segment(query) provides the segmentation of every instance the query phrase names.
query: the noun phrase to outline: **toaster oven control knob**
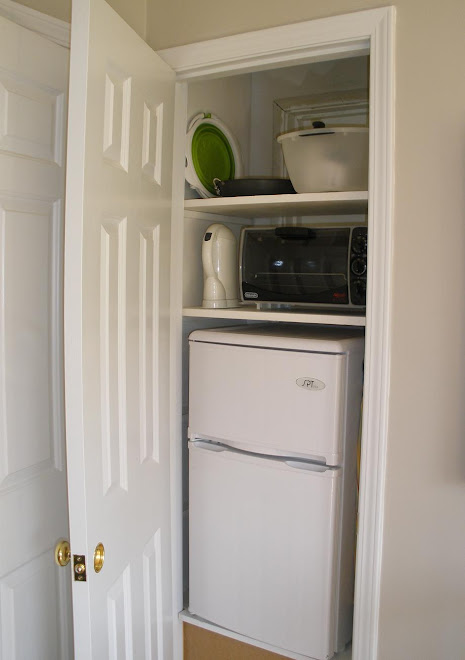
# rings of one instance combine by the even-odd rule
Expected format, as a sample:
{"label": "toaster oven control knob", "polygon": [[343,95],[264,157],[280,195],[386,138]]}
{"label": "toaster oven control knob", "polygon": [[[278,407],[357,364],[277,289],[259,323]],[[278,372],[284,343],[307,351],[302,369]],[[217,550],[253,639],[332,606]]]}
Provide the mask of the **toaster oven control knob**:
{"label": "toaster oven control knob", "polygon": [[359,233],[353,236],[352,241],[351,247],[353,252],[357,254],[362,254],[366,253],[367,249],[367,233]]}
{"label": "toaster oven control knob", "polygon": [[366,260],[362,258],[356,258],[352,260],[351,265],[351,272],[358,276],[362,276],[366,273],[367,267]]}
{"label": "toaster oven control knob", "polygon": [[351,300],[352,304],[357,305],[366,305],[366,281],[361,279],[360,280],[356,280],[352,283],[351,290]]}

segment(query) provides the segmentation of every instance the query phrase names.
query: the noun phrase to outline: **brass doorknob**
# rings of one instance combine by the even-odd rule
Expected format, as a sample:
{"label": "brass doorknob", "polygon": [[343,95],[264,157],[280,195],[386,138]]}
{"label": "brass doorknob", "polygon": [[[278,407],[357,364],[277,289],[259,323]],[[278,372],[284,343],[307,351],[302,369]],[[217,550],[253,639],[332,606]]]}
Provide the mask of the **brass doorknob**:
{"label": "brass doorknob", "polygon": [[96,547],[94,553],[94,569],[96,573],[100,572],[102,568],[104,563],[105,553],[104,545],[100,542]]}
{"label": "brass doorknob", "polygon": [[68,541],[64,539],[60,539],[57,543],[55,549],[55,561],[58,565],[63,567],[67,565],[70,561],[71,557],[70,545]]}

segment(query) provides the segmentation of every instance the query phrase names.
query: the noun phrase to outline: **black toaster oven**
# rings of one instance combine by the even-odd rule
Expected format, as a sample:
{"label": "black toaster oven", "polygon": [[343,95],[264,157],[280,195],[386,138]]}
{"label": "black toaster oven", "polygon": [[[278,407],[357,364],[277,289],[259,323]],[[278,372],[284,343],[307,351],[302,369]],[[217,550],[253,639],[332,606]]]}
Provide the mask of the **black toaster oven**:
{"label": "black toaster oven", "polygon": [[356,225],[308,226],[243,227],[241,234],[239,263],[240,267],[240,287],[242,302],[257,303],[300,305],[336,309],[364,310],[366,302],[367,258],[367,226]]}

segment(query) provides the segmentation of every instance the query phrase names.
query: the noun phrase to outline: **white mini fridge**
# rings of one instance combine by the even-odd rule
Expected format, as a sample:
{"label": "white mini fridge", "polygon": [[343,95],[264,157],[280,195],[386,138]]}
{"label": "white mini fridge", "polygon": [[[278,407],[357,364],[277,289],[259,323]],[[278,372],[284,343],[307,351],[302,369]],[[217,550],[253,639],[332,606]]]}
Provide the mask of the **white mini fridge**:
{"label": "white mini fridge", "polygon": [[350,641],[352,632],[356,504],[356,453],[362,388],[363,334],[355,330],[326,328],[292,327],[280,324],[194,331],[190,336],[189,415],[189,612],[220,626],[286,651],[321,660],[330,658]]}

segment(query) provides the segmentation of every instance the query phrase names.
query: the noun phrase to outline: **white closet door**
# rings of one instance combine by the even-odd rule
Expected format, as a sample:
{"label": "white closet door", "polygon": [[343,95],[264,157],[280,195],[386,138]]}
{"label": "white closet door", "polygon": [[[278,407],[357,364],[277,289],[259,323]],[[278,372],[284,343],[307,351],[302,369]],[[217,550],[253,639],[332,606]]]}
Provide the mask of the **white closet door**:
{"label": "white closet door", "polygon": [[[103,0],[84,0],[73,4],[70,85],[70,99],[65,258],[65,354],[66,408],[71,550],[75,564],[86,560],[86,581],[73,579],[74,630],[76,659],[105,658],[169,659],[172,655],[168,398],[170,217],[174,88],[174,73]],[[106,548],[103,568],[98,574],[94,569],[94,550],[100,542]]]}
{"label": "white closet door", "polygon": [[34,658],[60,660],[72,657],[70,584],[68,572],[59,570],[54,563],[54,549],[57,539],[68,536],[68,522],[64,436],[63,362],[62,320],[64,173],[68,71],[68,50],[5,19],[0,19],[0,426],[0,659],[5,660],[27,660]]}

